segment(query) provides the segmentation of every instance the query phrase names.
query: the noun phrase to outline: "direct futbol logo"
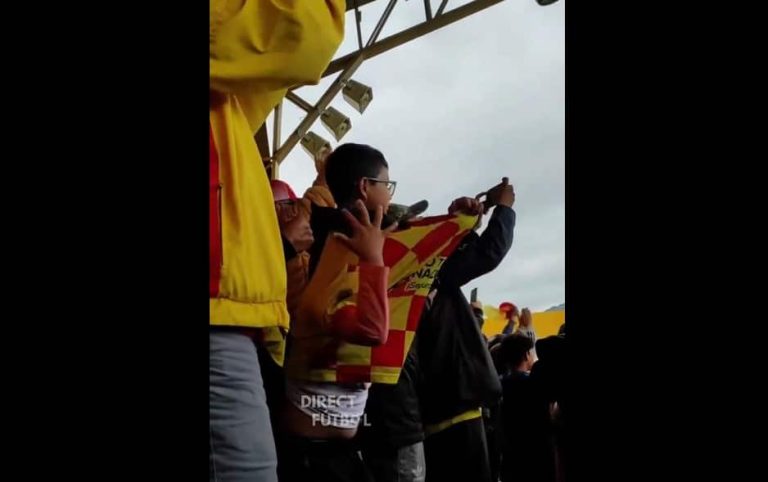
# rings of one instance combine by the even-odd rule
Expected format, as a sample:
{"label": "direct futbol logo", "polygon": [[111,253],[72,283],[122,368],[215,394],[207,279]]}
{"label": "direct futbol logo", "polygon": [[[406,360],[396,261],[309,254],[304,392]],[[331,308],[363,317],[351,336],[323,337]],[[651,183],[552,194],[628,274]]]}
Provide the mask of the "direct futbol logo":
{"label": "direct futbol logo", "polygon": [[[362,424],[364,426],[371,426],[367,419],[367,413],[359,416],[346,415],[340,412],[346,408],[348,409],[354,407],[355,397],[351,395],[301,395],[301,408],[304,409],[310,408],[312,412],[312,426],[332,426],[355,427]],[[313,413],[317,411],[321,411],[324,413]],[[338,415],[330,413],[335,411]]]}

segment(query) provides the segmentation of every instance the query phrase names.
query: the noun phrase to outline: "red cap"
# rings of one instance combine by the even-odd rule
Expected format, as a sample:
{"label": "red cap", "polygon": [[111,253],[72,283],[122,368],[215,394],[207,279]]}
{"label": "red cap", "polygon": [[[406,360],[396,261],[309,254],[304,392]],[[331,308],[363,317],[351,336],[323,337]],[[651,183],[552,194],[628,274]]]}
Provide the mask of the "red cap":
{"label": "red cap", "polygon": [[271,188],[273,196],[275,202],[289,200],[296,200],[297,197],[289,185],[283,181],[279,180],[271,180]]}
{"label": "red cap", "polygon": [[504,302],[499,305],[499,311],[503,313],[511,313],[519,310],[518,309],[517,306],[510,302]]}

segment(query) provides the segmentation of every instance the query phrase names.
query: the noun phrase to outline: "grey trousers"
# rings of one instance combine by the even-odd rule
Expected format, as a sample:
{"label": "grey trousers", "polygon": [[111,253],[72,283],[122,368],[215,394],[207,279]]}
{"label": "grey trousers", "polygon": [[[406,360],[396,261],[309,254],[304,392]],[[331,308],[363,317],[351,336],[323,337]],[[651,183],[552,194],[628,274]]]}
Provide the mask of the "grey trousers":
{"label": "grey trousers", "polygon": [[376,482],[424,482],[426,475],[426,465],[423,442],[419,442],[412,445],[405,446],[395,450],[363,450],[363,459]]}
{"label": "grey trousers", "polygon": [[258,358],[253,340],[237,332],[211,329],[209,341],[209,428],[210,433],[209,468],[211,482],[277,482],[277,457]]}

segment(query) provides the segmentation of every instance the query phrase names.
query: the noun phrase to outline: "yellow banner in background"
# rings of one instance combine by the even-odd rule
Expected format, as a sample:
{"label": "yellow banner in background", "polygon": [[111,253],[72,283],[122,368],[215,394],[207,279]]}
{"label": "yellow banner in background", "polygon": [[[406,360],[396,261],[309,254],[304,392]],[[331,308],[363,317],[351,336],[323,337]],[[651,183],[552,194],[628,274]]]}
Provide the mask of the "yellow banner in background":
{"label": "yellow banner in background", "polygon": [[[565,321],[565,310],[558,310],[533,313],[533,326],[538,339],[557,334],[560,327]],[[507,321],[503,314],[496,307],[488,305],[484,305],[485,321],[483,325],[482,332],[489,338],[501,333],[505,326]]]}

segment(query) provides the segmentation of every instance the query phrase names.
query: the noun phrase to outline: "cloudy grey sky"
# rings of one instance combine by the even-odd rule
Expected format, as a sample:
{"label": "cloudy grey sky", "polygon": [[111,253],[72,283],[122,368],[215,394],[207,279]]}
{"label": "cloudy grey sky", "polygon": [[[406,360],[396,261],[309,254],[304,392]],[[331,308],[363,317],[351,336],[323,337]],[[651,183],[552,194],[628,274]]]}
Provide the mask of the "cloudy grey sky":
{"label": "cloudy grey sky", "polygon": [[[351,118],[352,128],[341,142],[367,143],[381,150],[390,164],[390,178],[399,181],[394,201],[407,204],[424,198],[430,202],[429,214],[443,214],[454,197],[473,196],[498,182],[505,175],[515,185],[517,221],[514,245],[498,269],[466,285],[465,294],[477,286],[481,301],[492,306],[508,300],[536,311],[564,302],[564,1],[543,8],[533,0],[508,0],[365,62],[352,78],[372,87],[374,99],[362,116],[338,96],[331,105]],[[290,183],[300,195],[314,180],[314,166],[309,156],[298,145],[281,165],[280,177]],[[424,21],[424,3],[419,0],[399,1],[379,39]],[[380,0],[361,8],[363,37],[365,43],[387,2]],[[298,124],[305,113],[286,101],[284,105],[282,132],[283,141]],[[353,11],[347,13],[346,37],[336,57],[356,50],[357,43]],[[313,104],[334,79],[335,74],[316,85],[296,91]],[[339,145],[318,120],[312,129],[335,145]],[[468,2],[449,0],[447,10]],[[441,2],[432,0],[434,12]]]}

